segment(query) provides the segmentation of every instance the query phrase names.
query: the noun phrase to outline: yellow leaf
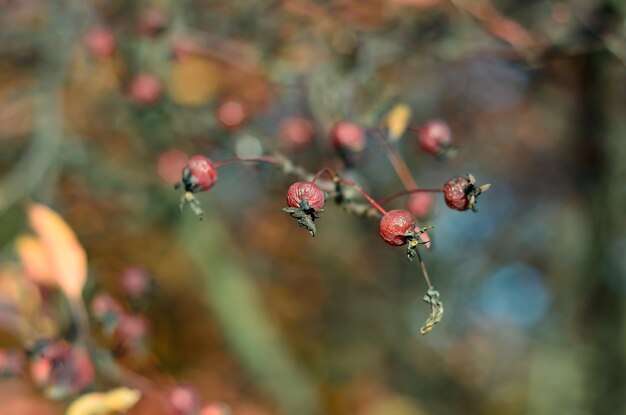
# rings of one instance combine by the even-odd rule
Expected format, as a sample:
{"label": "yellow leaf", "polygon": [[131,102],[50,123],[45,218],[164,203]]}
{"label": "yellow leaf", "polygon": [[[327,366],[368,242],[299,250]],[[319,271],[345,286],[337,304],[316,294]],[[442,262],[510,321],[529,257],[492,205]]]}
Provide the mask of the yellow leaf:
{"label": "yellow leaf", "polygon": [[46,206],[38,204],[32,204],[28,211],[29,222],[37,235],[50,261],[51,270],[58,285],[71,300],[79,300],[84,286],[87,274],[87,262],[85,252],[73,231],[65,221],[55,212]]}
{"label": "yellow leaf", "polygon": [[184,55],[177,59],[173,64],[169,81],[168,90],[171,97],[177,104],[192,106],[199,106],[208,102],[217,92],[219,85],[219,68],[215,63],[203,58],[191,55]]}
{"label": "yellow leaf", "polygon": [[73,401],[69,406],[66,412],[66,415],[106,415],[108,410],[105,403],[104,394],[100,393],[88,393]]}
{"label": "yellow leaf", "polygon": [[23,271],[26,277],[37,283],[47,286],[56,285],[56,281],[51,271],[51,266],[49,258],[41,242],[35,237],[28,235],[22,235],[17,238],[15,242],[15,248],[23,267]]}
{"label": "yellow leaf", "polygon": [[140,391],[121,387],[112,390],[107,393],[104,399],[105,399],[106,405],[109,411],[114,412],[124,412],[131,408],[138,402],[141,397]]}
{"label": "yellow leaf", "polygon": [[99,393],[95,392],[86,394],[73,401],[66,411],[66,415],[106,415],[124,413],[134,406],[138,402],[141,397],[141,393],[136,390],[120,387],[105,393]]}
{"label": "yellow leaf", "polygon": [[411,110],[408,105],[400,103],[395,105],[389,112],[386,117],[385,122],[389,132],[389,138],[393,141],[397,141],[401,138],[409,124],[411,117]]}

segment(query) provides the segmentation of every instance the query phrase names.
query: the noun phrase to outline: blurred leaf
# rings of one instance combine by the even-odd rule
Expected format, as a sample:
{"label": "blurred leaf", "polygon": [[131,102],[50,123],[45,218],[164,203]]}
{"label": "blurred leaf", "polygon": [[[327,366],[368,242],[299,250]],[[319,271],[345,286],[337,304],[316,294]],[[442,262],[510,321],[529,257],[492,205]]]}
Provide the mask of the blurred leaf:
{"label": "blurred leaf", "polygon": [[172,99],[179,104],[191,106],[199,106],[208,102],[216,93],[219,87],[219,69],[216,64],[206,59],[191,55],[182,55],[178,60],[173,63],[169,84],[169,93]]}
{"label": "blurred leaf", "polygon": [[42,245],[48,256],[51,266],[51,270],[58,285],[70,299],[75,300],[80,299],[87,275],[87,263],[85,251],[77,239],[73,231],[63,219],[55,212],[43,205],[34,204],[29,207],[28,216],[29,222],[40,239]]}
{"label": "blurred leaf", "polygon": [[402,103],[397,104],[390,110],[385,119],[385,123],[389,131],[389,137],[391,141],[397,141],[401,138],[409,124],[411,117],[411,110],[409,106]]}
{"label": "blurred leaf", "polygon": [[142,396],[139,391],[122,387],[117,388],[105,393],[88,393],[75,400],[67,409],[66,415],[105,415],[117,413],[124,413],[136,404]]}
{"label": "blurred leaf", "polygon": [[41,285],[50,286],[56,285],[55,277],[51,271],[51,265],[50,260],[41,242],[35,237],[28,235],[20,235],[15,242],[15,248],[22,264],[24,273],[26,277]]}

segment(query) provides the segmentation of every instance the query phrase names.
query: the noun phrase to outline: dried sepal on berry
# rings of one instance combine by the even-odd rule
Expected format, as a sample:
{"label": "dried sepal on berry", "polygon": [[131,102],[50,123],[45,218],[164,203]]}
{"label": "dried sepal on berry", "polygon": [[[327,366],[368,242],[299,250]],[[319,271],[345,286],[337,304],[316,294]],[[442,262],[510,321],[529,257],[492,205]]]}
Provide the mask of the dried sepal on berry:
{"label": "dried sepal on berry", "polygon": [[491,186],[491,184],[487,184],[479,186],[476,185],[476,181],[473,175],[468,174],[466,178],[460,176],[456,176],[448,180],[443,186],[444,198],[447,206],[455,210],[464,211],[470,209],[475,213],[477,210],[477,199],[480,194],[488,190]]}
{"label": "dried sepal on berry", "polygon": [[412,261],[413,259],[417,257],[417,250],[418,246],[423,245],[428,249],[430,248],[430,238],[426,232],[428,230],[432,229],[434,226],[422,227],[424,228],[416,227],[411,231],[407,233],[407,258]]}
{"label": "dried sepal on berry", "polygon": [[444,313],[444,309],[443,304],[440,300],[440,294],[434,287],[430,287],[427,293],[424,296],[422,300],[431,305],[431,311],[429,316],[420,329],[420,333],[423,335],[426,334],[432,330],[434,326],[442,320]]}
{"label": "dried sepal on berry", "polygon": [[323,210],[325,199],[325,195],[321,188],[314,183],[310,182],[296,182],[289,187],[287,194],[287,201],[288,207],[281,209],[297,220],[299,225],[306,228],[314,237],[316,233],[316,228],[314,221],[320,217]]}
{"label": "dried sepal on berry", "polygon": [[416,226],[414,217],[407,210],[391,210],[386,213],[381,220],[379,226],[379,232],[383,240],[387,243],[393,246],[400,246],[407,245],[407,257],[411,260],[417,256],[416,250],[419,245],[426,245],[431,241],[422,238],[426,231],[432,228],[432,226],[421,228]]}

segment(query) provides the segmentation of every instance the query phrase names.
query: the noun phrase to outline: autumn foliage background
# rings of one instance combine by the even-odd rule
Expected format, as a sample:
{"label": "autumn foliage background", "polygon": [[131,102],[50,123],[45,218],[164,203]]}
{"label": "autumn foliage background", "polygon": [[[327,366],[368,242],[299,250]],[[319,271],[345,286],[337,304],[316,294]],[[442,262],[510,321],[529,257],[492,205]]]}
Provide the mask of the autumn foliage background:
{"label": "autumn foliage background", "polygon": [[[624,5],[622,1],[463,1],[459,0],[327,1],[80,1],[0,0],[0,350],[25,351],[24,327],[35,327],[39,335],[72,339],[80,329],[72,318],[73,301],[89,305],[98,293],[108,293],[145,320],[149,331],[138,351],[114,354],[118,366],[150,380],[150,388],[128,414],[171,414],[161,399],[176,385],[193,385],[205,405],[226,405],[234,415],[301,414],[407,415],[438,414],[626,414],[625,384],[626,202],[626,55]],[[269,166],[232,165],[222,170],[216,187],[199,197],[207,214],[203,222],[178,207],[180,195],[172,189],[189,154],[203,154],[217,160],[279,150],[310,171],[338,162],[327,135],[335,121],[348,119],[368,128],[378,127],[387,110],[399,102],[410,106],[414,128],[435,117],[449,123],[459,155],[443,163],[420,150],[410,130],[397,145],[422,186],[437,187],[450,177],[470,172],[494,187],[481,198],[478,213],[450,211],[439,198],[431,218],[433,247],[423,254],[446,306],[446,318],[430,334],[420,337],[418,329],[428,312],[421,300],[425,289],[414,264],[380,240],[376,222],[352,217],[329,204],[313,239],[280,210],[291,180]],[[26,360],[22,372],[0,380],[0,415],[63,414],[73,398],[50,400],[33,384]],[[350,175],[379,198],[402,188],[380,144],[371,134]],[[313,140],[302,146],[285,136],[284,121],[303,116],[311,122]],[[147,276],[151,287],[139,303],[130,299],[122,279],[131,271]],[[105,349],[114,347],[89,316],[85,316],[96,342]],[[124,384],[100,373],[93,389],[101,392]],[[100,30],[114,37],[112,50],[91,37]],[[46,205],[61,217],[41,215]]]}

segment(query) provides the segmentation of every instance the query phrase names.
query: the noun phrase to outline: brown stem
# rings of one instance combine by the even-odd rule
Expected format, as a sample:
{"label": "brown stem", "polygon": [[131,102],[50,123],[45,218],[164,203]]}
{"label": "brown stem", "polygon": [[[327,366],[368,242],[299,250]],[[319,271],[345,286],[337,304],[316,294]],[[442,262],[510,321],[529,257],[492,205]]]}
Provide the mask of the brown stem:
{"label": "brown stem", "polygon": [[420,253],[419,250],[416,250],[417,257],[419,262],[423,277],[429,289],[429,290],[433,288],[425,263],[422,258]]}
{"label": "brown stem", "polygon": [[406,189],[419,188],[419,185],[413,177],[404,159],[394,146],[392,147],[385,136],[383,136],[381,130],[376,130],[376,136],[384,149],[387,157],[391,163],[394,170]]}

